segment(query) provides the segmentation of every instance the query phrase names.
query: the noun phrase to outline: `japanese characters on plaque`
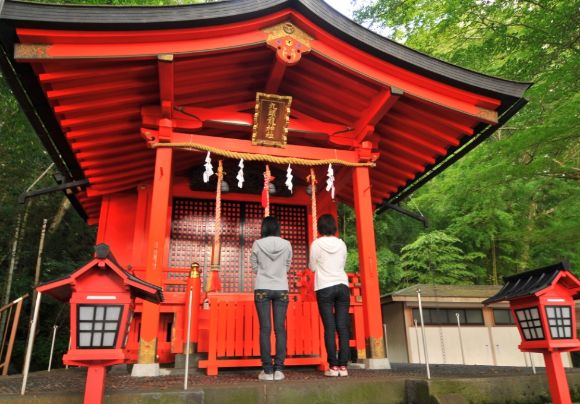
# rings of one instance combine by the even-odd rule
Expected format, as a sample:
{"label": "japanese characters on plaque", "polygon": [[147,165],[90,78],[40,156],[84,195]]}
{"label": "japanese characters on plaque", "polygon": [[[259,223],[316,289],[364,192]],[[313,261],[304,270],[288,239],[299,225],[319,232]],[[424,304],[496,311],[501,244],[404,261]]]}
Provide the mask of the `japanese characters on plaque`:
{"label": "japanese characters on plaque", "polygon": [[278,147],[285,147],[287,142],[288,123],[290,116],[290,108],[292,97],[257,92],[256,101],[253,130],[252,135],[252,144],[256,145]]}

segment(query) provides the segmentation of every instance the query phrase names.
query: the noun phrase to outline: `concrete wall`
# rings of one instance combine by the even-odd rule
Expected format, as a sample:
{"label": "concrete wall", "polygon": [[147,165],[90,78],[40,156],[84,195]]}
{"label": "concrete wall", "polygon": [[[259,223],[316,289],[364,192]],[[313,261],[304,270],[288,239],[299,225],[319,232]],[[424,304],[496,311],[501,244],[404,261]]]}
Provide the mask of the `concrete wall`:
{"label": "concrete wall", "polygon": [[383,322],[387,327],[387,337],[388,357],[391,362],[396,363],[408,363],[408,358],[407,337],[405,331],[405,323],[403,303],[393,303],[388,305],[383,305],[382,310]]}
{"label": "concrete wall", "polygon": [[[515,326],[488,327],[482,326],[469,326],[461,327],[461,339],[457,327],[447,326],[425,326],[425,332],[429,362],[433,364],[454,364],[481,365],[512,366],[531,366],[531,360],[535,366],[544,366],[543,355],[538,353],[525,354],[517,348],[521,341],[519,334]],[[407,337],[411,363],[424,363],[425,357],[422,341],[422,335],[420,327],[407,327]],[[562,359],[565,367],[572,367],[570,353],[562,353]],[[463,356],[461,350],[461,341],[463,345]]]}

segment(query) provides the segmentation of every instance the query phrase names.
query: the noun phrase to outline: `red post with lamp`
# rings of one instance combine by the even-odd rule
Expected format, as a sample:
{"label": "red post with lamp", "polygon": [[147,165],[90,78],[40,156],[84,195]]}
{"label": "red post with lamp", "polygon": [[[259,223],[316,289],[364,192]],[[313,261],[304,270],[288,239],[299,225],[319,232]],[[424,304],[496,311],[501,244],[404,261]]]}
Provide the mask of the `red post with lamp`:
{"label": "red post with lamp", "polygon": [[522,340],[519,349],[523,352],[534,352],[543,353],[550,390],[554,404],[570,404],[571,400],[566,374],[561,359],[561,352],[575,351],[580,350],[580,342],[577,337],[576,328],[576,317],[574,300],[580,296],[580,281],[572,274],[568,263],[563,262],[558,264],[522,273],[505,278],[505,285],[498,293],[482,303],[486,305],[502,301],[509,301],[511,311]]}
{"label": "red post with lamp", "polygon": [[125,270],[117,263],[106,244],[98,244],[95,249],[95,258],[66,278],[50,282],[36,287],[37,291],[52,296],[58,300],[70,303],[70,329],[71,343],[69,351],[63,356],[63,362],[67,365],[83,366],[88,368],[85,390],[84,403],[102,403],[104,394],[106,367],[127,362],[127,356],[124,350],[126,343],[133,312],[135,298],[140,298],[157,304],[163,301],[162,288],[143,281]]}

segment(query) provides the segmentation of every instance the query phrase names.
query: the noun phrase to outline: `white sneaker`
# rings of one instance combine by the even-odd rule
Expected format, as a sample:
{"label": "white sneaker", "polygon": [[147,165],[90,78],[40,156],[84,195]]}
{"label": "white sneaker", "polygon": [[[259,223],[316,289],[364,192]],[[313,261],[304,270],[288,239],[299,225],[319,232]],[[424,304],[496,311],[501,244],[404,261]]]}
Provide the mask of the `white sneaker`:
{"label": "white sneaker", "polygon": [[338,369],[338,373],[340,377],[344,377],[348,376],[347,366],[340,366]]}
{"label": "white sneaker", "polygon": [[324,375],[328,377],[337,377],[339,376],[339,372],[338,367],[334,366],[324,372]]}
{"label": "white sneaker", "polygon": [[274,372],[274,380],[278,381],[281,380],[285,379],[285,376],[283,372],[278,370]]}
{"label": "white sneaker", "polygon": [[258,377],[259,380],[267,381],[271,381],[274,380],[274,374],[272,373],[269,374],[262,370]]}

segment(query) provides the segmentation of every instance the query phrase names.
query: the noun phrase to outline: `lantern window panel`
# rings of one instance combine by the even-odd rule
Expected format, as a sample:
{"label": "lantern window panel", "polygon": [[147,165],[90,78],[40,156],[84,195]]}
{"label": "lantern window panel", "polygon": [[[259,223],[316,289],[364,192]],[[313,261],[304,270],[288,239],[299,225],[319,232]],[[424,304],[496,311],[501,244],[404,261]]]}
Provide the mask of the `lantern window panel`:
{"label": "lantern window panel", "polygon": [[77,345],[79,349],[103,349],[115,347],[119,330],[119,323],[121,319],[122,309],[122,305],[84,305],[78,305],[78,332]]}
{"label": "lantern window panel", "polygon": [[521,329],[525,339],[528,340],[540,340],[545,339],[541,321],[540,319],[539,312],[537,307],[516,310],[516,315]]}
{"label": "lantern window panel", "polygon": [[552,339],[568,339],[572,338],[572,325],[571,310],[569,306],[546,306],[545,308],[550,332]]}

